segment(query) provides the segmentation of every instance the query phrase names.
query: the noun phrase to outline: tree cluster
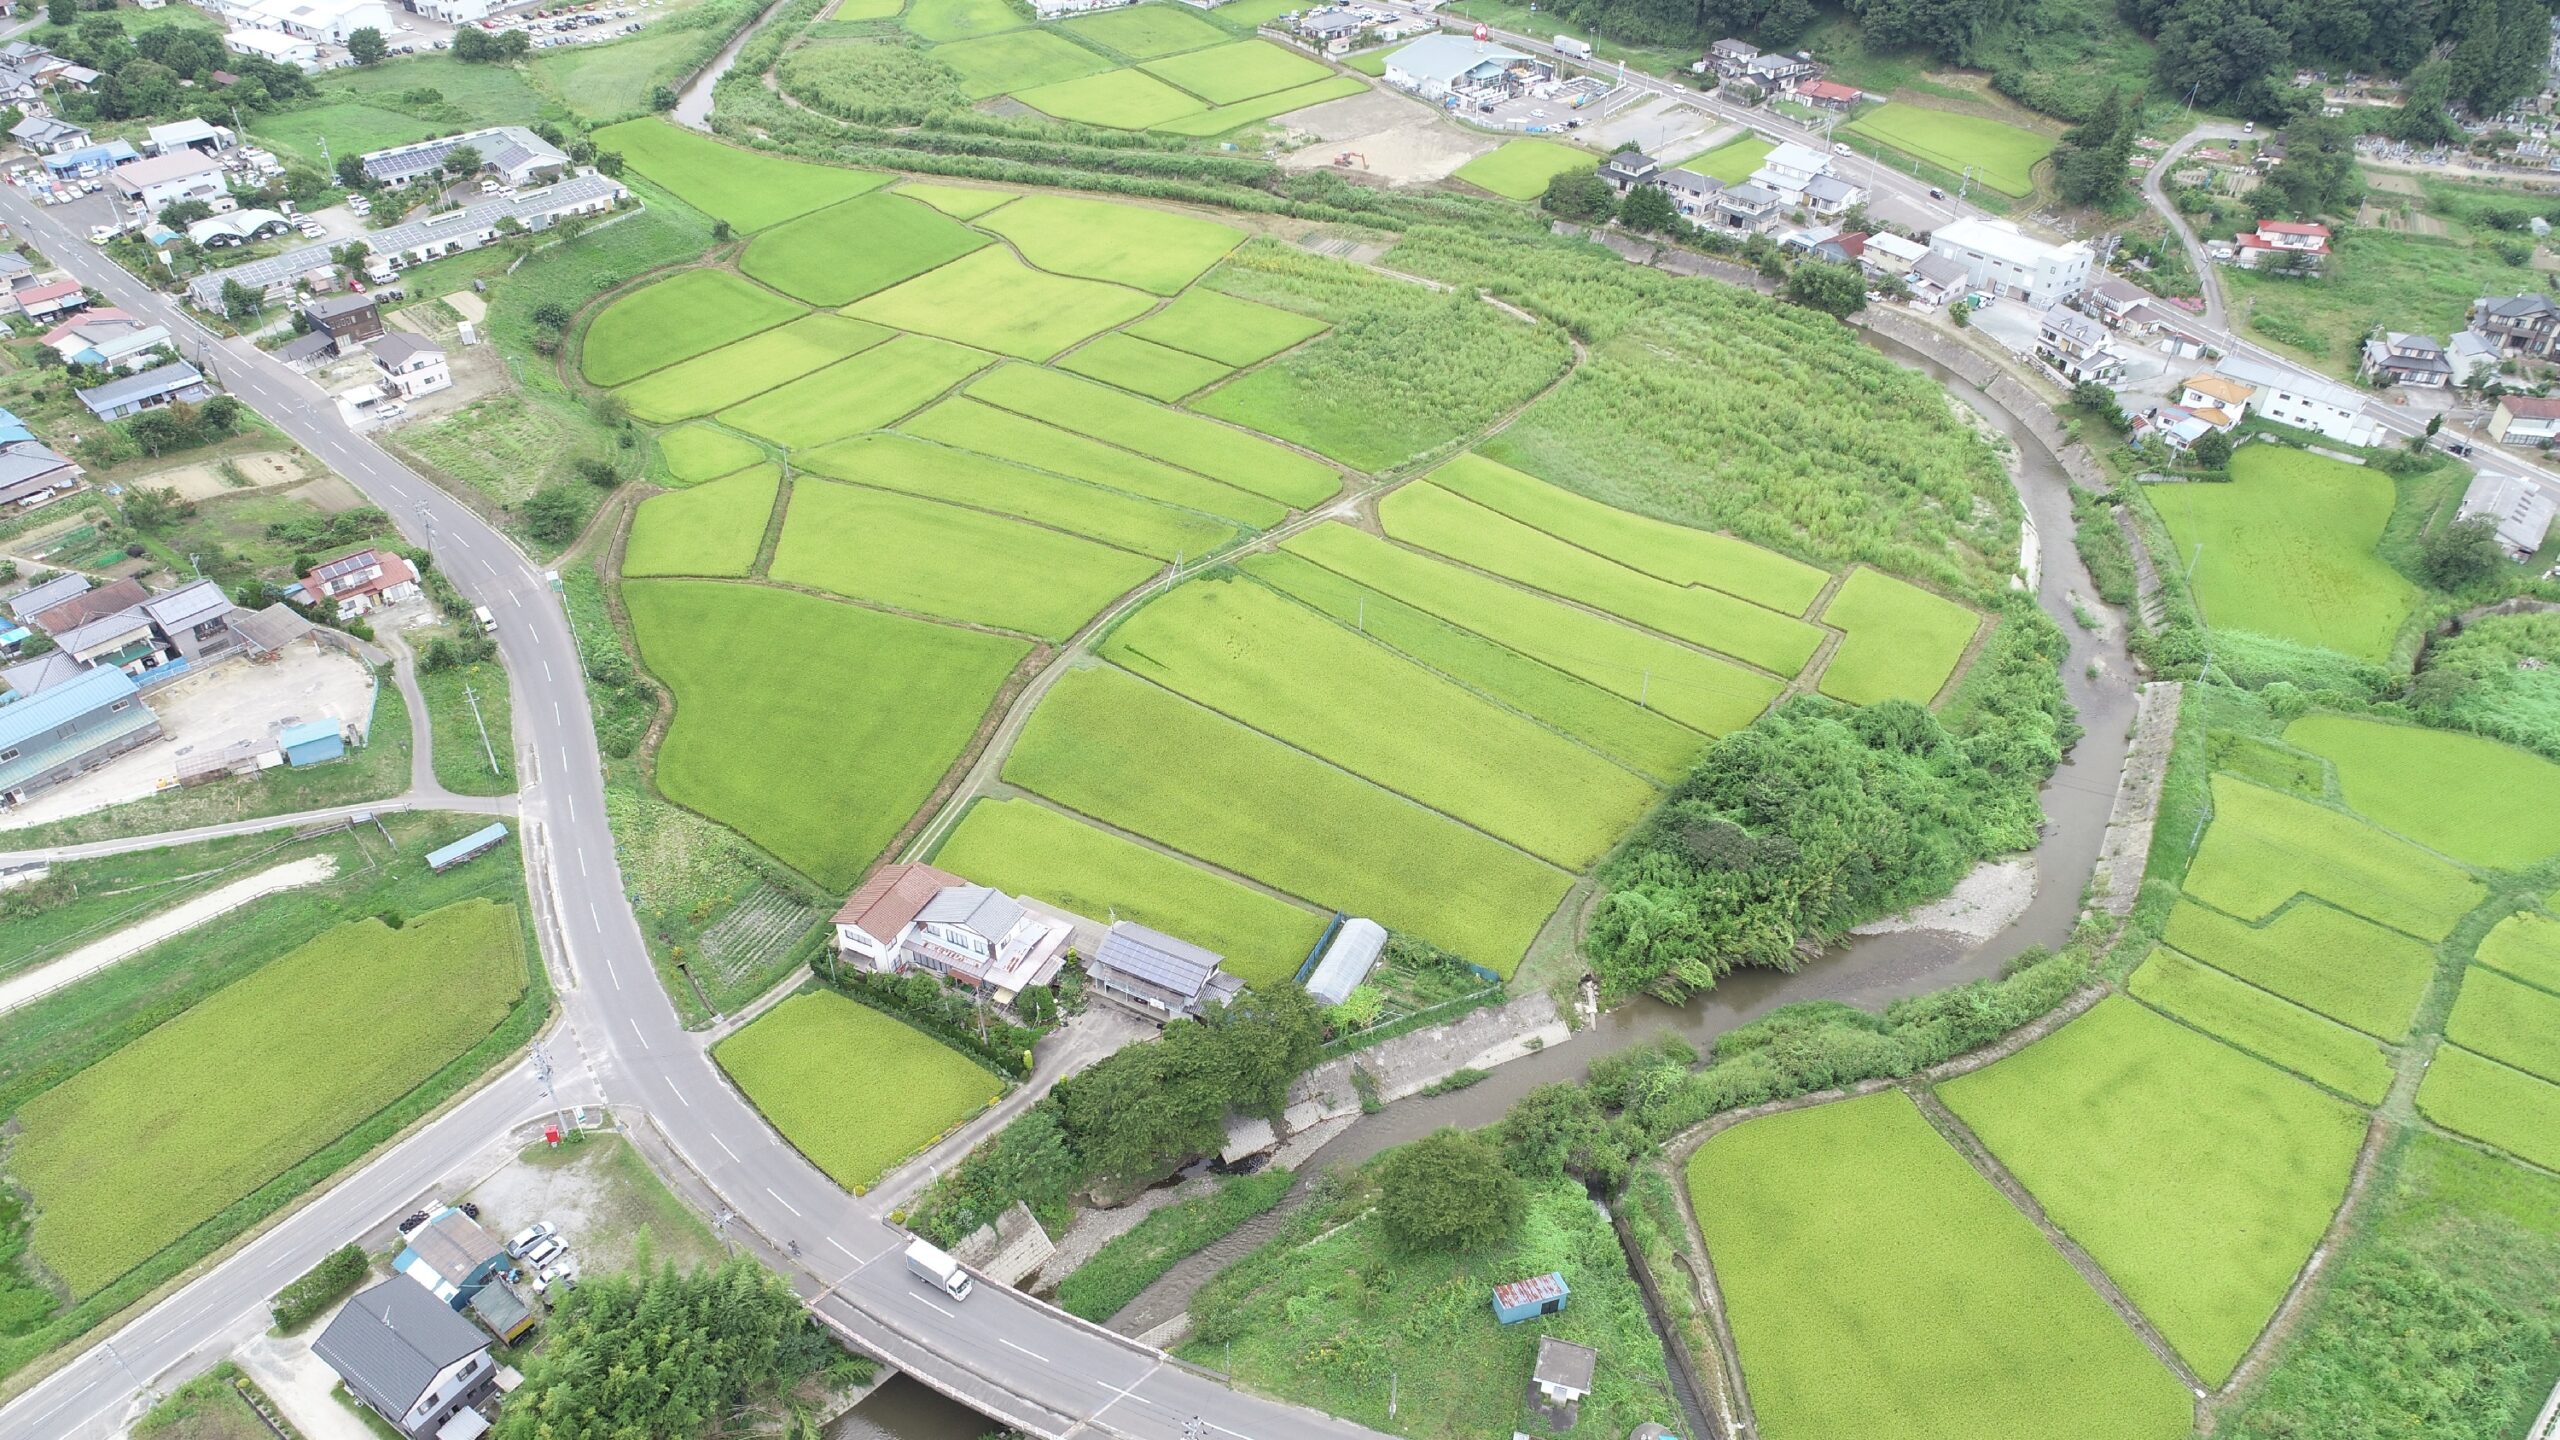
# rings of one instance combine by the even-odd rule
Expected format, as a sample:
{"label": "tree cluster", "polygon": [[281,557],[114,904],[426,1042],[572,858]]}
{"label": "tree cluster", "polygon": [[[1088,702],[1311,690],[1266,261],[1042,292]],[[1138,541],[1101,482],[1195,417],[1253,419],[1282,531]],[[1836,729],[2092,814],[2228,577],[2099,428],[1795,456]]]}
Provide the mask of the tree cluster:
{"label": "tree cluster", "polygon": [[[156,26],[129,37],[117,13],[82,14],[70,28],[45,31],[44,41],[65,58],[99,71],[102,77],[88,93],[59,88],[53,98],[64,114],[76,119],[113,120],[184,113],[228,125],[234,104],[244,113],[265,111],[316,94],[316,86],[297,68],[226,51],[216,33],[179,26]],[[218,87],[211,77],[216,69],[239,77],[236,84]]]}
{"label": "tree cluster", "polygon": [[2061,198],[2072,204],[2102,207],[2113,203],[2126,192],[2131,158],[2140,127],[2141,99],[2119,89],[2110,91],[2090,119],[2066,133],[2056,155],[2056,181]]}
{"label": "tree cluster", "polygon": [[2465,105],[2476,114],[2492,114],[2539,91],[2549,46],[2549,0],[2144,0],[2118,0],[2126,20],[2157,39],[2157,72],[2165,90],[2184,99],[2191,91],[2197,104],[2279,122],[2319,110],[2317,93],[2296,92],[2291,72],[2304,66],[2420,77],[2431,55],[2447,51],[2442,77],[2425,76],[2430,94]]}
{"label": "tree cluster", "polygon": [[525,58],[530,52],[530,36],[520,28],[491,33],[476,26],[463,26],[455,32],[450,53],[455,60],[465,63],[510,63]]}

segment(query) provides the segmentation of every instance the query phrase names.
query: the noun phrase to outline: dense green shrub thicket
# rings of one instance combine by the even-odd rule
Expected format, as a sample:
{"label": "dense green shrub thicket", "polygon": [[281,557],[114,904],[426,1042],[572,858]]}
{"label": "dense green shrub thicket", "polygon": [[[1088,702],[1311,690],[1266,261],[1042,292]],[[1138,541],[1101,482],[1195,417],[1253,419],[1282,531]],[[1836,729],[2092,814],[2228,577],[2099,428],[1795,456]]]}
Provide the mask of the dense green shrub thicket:
{"label": "dense green shrub thicket", "polygon": [[787,54],[777,76],[786,93],[839,119],[909,126],[969,105],[969,98],[957,74],[918,45],[849,41],[814,44]]}
{"label": "dense green shrub thicket", "polygon": [[2014,599],[1943,721],[1922,707],[1898,700],[1857,709],[1806,696],[1719,742],[1599,875],[1608,888],[1585,943],[1612,994],[1644,989],[1678,1003],[1742,965],[1791,970],[1853,925],[1945,893],[1980,858],[2032,846],[2041,817],[2036,791],[2077,736],[2055,668],[2067,649],[2058,630],[2022,597]]}
{"label": "dense green shrub thicket", "polygon": [[369,1271],[369,1259],[359,1246],[350,1244],[330,1253],[317,1265],[279,1292],[270,1304],[277,1329],[288,1332],[302,1327],[356,1287]]}
{"label": "dense green shrub thicket", "polygon": [[2425,723],[2497,737],[2560,760],[2560,614],[2525,614],[2482,618],[2431,647],[2411,691],[2410,706]]}

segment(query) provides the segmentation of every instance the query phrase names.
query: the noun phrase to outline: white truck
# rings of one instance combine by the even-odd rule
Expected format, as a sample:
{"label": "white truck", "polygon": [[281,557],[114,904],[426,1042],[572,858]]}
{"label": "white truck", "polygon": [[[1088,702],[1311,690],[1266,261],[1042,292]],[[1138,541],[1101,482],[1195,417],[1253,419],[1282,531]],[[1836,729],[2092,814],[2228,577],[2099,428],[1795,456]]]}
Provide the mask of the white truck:
{"label": "white truck", "polygon": [[1556,35],[1553,41],[1553,47],[1559,52],[1574,59],[1587,60],[1591,59],[1594,51],[1588,42],[1567,35]]}
{"label": "white truck", "polygon": [[952,1256],[922,1239],[912,1240],[905,1252],[905,1262],[911,1274],[936,1287],[955,1301],[965,1301],[973,1288],[973,1279]]}

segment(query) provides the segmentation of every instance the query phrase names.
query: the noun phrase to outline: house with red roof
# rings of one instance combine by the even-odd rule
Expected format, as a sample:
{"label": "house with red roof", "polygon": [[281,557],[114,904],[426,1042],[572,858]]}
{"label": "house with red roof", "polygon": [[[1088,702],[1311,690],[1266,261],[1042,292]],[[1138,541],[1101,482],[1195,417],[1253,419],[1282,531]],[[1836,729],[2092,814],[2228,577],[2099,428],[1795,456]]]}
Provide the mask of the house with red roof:
{"label": "house with red roof", "polygon": [[416,572],[401,554],[369,547],[318,565],[301,581],[308,603],[316,607],[334,606],[334,618],[348,619],[416,597],[421,591]]}
{"label": "house with red roof", "polygon": [[1834,111],[1850,110],[1862,97],[1863,92],[1854,87],[1823,79],[1807,77],[1798,81],[1795,87],[1795,95],[1803,102]]}
{"label": "house with red roof", "polygon": [[2316,224],[2261,220],[2254,231],[2240,233],[2234,236],[2233,263],[2245,268],[2255,268],[2264,263],[2318,267],[2328,258],[2331,233],[2327,227]]}

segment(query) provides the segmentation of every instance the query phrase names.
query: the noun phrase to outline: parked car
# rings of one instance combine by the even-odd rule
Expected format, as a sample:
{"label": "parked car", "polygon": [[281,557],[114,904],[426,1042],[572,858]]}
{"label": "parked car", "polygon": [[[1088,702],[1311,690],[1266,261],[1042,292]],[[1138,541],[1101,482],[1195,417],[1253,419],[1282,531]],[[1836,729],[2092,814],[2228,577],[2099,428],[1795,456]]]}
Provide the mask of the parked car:
{"label": "parked car", "polygon": [[517,1258],[529,1269],[537,1269],[548,1264],[566,1253],[568,1248],[554,1233],[538,1240]]}
{"label": "parked car", "polygon": [[520,1232],[507,1243],[506,1252],[510,1257],[519,1258],[534,1245],[543,1240],[551,1238],[555,1233],[554,1227],[547,1221],[539,1221]]}

